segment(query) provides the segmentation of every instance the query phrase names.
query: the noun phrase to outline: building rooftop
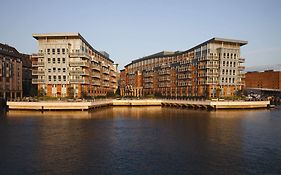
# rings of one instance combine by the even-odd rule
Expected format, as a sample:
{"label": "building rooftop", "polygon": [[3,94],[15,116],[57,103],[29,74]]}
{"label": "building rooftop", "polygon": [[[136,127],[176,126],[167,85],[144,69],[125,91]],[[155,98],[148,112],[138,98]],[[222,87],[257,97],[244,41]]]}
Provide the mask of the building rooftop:
{"label": "building rooftop", "polygon": [[176,52],[168,51],[164,51],[154,54],[147,56],[134,60],[130,63],[125,66],[126,67],[127,67],[132,64],[135,63],[145,60],[147,60],[152,58],[163,57],[163,58],[166,57],[173,56],[181,54],[188,52],[189,52],[208,43],[213,42],[217,42],[234,43],[239,44],[239,46],[242,46],[247,44],[248,42],[243,40],[239,40],[231,39],[221,38],[215,37],[206,41],[191,48],[185,51],[174,51]]}

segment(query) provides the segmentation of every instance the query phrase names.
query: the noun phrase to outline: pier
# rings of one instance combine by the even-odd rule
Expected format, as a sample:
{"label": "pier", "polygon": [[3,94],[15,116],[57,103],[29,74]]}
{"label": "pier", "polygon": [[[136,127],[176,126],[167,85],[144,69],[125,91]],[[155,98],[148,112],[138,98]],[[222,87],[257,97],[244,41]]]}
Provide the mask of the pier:
{"label": "pier", "polygon": [[157,99],[137,99],[133,100],[127,99],[122,100],[102,100],[89,102],[85,101],[79,102],[73,102],[53,101],[31,102],[6,102],[10,110],[38,110],[42,111],[59,110],[81,110],[79,111],[89,110],[102,107],[113,106],[152,106],[173,107],[183,108],[202,109],[210,110],[225,109],[247,109],[268,108],[271,102],[267,101],[220,101],[204,100],[198,101],[194,100],[173,100],[161,99],[163,100]]}

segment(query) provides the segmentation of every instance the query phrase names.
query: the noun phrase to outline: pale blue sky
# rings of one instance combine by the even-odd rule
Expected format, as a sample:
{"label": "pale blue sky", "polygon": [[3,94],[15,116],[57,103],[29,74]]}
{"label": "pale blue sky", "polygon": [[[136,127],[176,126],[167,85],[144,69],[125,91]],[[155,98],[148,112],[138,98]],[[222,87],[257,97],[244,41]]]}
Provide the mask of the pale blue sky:
{"label": "pale blue sky", "polygon": [[120,64],[120,68],[135,59],[164,50],[186,50],[213,37],[222,37],[234,39],[247,40],[249,44],[242,47],[242,56],[246,58],[245,66],[251,66],[281,63],[281,0],[203,0],[199,1],[177,0],[104,0],[99,1],[73,0],[9,0],[0,2],[1,23],[0,30],[0,42],[8,44],[17,48],[20,52],[29,53],[33,53],[37,51],[37,45],[36,40],[32,38],[32,33],[71,32],[79,32],[95,49],[107,51],[115,62]]}

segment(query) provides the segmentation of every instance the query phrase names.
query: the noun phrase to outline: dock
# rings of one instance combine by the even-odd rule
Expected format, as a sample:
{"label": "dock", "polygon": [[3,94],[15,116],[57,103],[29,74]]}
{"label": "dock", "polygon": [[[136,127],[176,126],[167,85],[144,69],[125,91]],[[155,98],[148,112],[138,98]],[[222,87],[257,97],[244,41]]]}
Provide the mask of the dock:
{"label": "dock", "polygon": [[123,100],[101,100],[89,102],[86,101],[78,102],[50,101],[34,102],[16,102],[8,101],[7,104],[10,110],[38,110],[42,111],[61,110],[79,110],[81,111],[94,109],[103,107],[114,106],[151,106],[174,107],[182,108],[203,109],[209,110],[226,109],[250,109],[267,108],[271,105],[269,101],[223,101],[201,100],[183,100],[151,99],[125,99]]}
{"label": "dock", "polygon": [[8,107],[9,105],[9,110],[38,110],[42,111],[61,110],[81,110],[81,111],[93,109],[102,107],[111,106],[112,106],[112,100],[103,100],[105,101],[86,102],[66,102],[58,101],[54,101],[30,102],[7,102]]}

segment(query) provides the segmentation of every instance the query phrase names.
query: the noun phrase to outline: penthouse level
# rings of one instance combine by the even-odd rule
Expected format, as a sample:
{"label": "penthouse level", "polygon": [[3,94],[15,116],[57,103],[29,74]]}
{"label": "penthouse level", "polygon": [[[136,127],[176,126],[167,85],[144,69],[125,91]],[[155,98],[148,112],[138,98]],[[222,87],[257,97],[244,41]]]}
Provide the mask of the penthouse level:
{"label": "penthouse level", "polygon": [[32,82],[37,85],[38,91],[48,96],[57,97],[61,97],[72,96],[76,97],[89,96],[105,96],[111,93],[114,93],[117,88],[117,65],[105,54],[103,54],[94,49],[79,33],[49,33],[45,34],[33,34],[33,36],[38,42],[38,53],[32,55],[32,59],[33,73],[32,71],[33,78]]}
{"label": "penthouse level", "polygon": [[240,56],[240,47],[247,44],[247,41],[219,38],[213,38],[184,51],[180,51],[172,52],[164,51],[135,60],[124,67],[126,68],[120,72],[120,85],[121,95],[126,96],[143,96],[152,94],[162,96],[170,96],[174,97],[181,96],[193,96],[216,97],[233,96],[238,94],[243,89],[244,83],[244,76],[243,72],[245,59]]}

